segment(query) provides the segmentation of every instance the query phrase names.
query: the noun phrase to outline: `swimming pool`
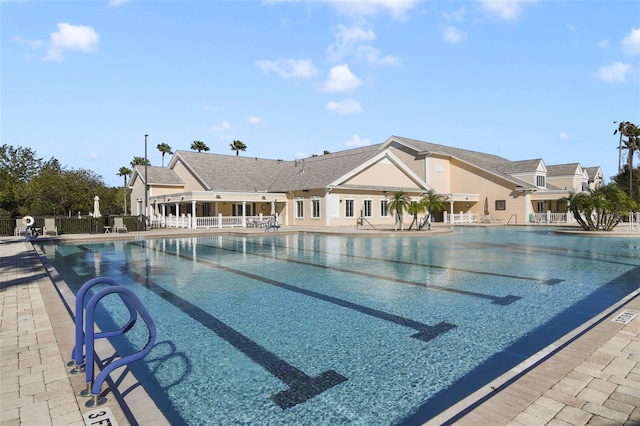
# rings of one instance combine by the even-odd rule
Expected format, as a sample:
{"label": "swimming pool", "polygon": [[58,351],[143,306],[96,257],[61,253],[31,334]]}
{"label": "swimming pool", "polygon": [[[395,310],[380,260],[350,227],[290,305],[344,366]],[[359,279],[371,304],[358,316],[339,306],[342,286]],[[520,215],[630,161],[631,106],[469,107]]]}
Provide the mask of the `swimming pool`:
{"label": "swimming pool", "polygon": [[[561,236],[542,228],[459,228],[452,234],[424,237],[357,237],[313,234],[241,236],[222,235],[172,239],[96,242],[73,245],[44,243],[40,247],[73,292],[94,276],[109,276],[135,292],[155,320],[158,331],[156,346],[143,362],[134,363],[132,369],[172,424],[250,424],[273,425],[308,424],[349,424],[378,425],[422,423],[559,338],[639,287],[639,244],[632,239]],[[117,348],[136,342],[114,342]]]}

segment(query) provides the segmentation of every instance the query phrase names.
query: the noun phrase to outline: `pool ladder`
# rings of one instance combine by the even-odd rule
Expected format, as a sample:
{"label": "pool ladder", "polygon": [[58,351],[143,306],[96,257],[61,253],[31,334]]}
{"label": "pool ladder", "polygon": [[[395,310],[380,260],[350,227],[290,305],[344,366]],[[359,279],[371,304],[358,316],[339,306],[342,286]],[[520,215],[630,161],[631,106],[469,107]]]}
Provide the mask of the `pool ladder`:
{"label": "pool ladder", "polygon": [[[85,373],[87,388],[80,392],[80,396],[92,398],[84,405],[88,407],[100,406],[106,402],[106,397],[100,397],[102,385],[112,371],[122,366],[141,359],[151,351],[156,339],[156,330],[155,325],[149,314],[136,296],[130,289],[121,286],[111,278],[103,277],[97,277],[86,282],[77,293],[75,307],[75,344],[72,354],[72,360],[66,365],[75,367],[69,373],[74,374],[80,374]],[[135,325],[139,315],[146,324],[149,334],[149,338],[146,344],[140,351],[120,358],[107,364],[94,381],[95,340],[98,339],[123,335]],[[94,327],[95,309],[99,302],[106,296],[113,293],[117,294],[129,312],[129,319],[125,325],[118,329],[114,330],[96,332]],[[90,296],[83,313],[84,301],[88,292],[96,285],[107,285]],[[82,352],[86,346],[86,355]]]}

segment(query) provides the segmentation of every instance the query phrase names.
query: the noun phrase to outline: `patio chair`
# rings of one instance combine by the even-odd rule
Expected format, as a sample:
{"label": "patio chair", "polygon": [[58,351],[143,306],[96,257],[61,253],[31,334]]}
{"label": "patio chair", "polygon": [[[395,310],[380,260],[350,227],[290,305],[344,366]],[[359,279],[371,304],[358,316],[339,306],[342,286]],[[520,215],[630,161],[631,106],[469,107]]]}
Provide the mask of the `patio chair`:
{"label": "patio chair", "polygon": [[22,219],[16,219],[16,225],[14,229],[14,236],[23,236],[25,231],[26,226],[22,223]]}
{"label": "patio chair", "polygon": [[265,230],[265,232],[268,232],[271,228],[275,233],[280,227],[279,223],[277,219],[278,218],[273,217],[275,218],[269,220],[266,225]]}
{"label": "patio chair", "polygon": [[55,224],[55,218],[46,218],[44,219],[45,223],[43,229],[43,234],[44,236],[51,235],[58,235],[58,230],[56,225]]}
{"label": "patio chair", "polygon": [[123,232],[124,233],[128,232],[128,228],[124,225],[122,217],[117,217],[115,218],[114,219],[114,223],[112,232],[117,233]]}

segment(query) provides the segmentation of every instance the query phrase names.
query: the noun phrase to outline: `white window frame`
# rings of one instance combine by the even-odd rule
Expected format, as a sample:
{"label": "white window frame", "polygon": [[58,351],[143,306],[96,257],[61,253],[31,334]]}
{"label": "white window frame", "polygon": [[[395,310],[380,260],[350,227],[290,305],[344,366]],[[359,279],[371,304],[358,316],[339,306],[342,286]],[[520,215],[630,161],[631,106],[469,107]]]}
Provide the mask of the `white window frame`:
{"label": "white window frame", "polygon": [[373,200],[369,198],[363,200],[363,217],[369,217],[367,218],[373,217]]}
{"label": "white window frame", "polygon": [[353,198],[348,198],[344,200],[344,214],[345,218],[351,218],[355,217],[355,204],[356,200]]}
{"label": "white window frame", "polygon": [[312,198],[311,201],[311,219],[320,219],[321,217],[321,210],[320,199],[318,198]]}
{"label": "white window frame", "polygon": [[390,216],[389,207],[389,200],[385,199],[381,199],[380,202],[380,216],[383,217],[388,217]]}
{"label": "white window frame", "polygon": [[542,188],[546,188],[546,176],[542,175],[536,175],[536,186]]}
{"label": "white window frame", "polygon": [[304,200],[302,199],[296,199],[295,202],[295,218],[298,219],[304,219]]}

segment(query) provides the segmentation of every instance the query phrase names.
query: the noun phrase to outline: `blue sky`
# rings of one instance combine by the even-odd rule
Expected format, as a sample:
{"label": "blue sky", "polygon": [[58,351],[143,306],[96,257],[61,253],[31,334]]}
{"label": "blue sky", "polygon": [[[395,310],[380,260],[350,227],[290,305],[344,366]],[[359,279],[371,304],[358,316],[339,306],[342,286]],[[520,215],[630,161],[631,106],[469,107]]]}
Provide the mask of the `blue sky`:
{"label": "blue sky", "polygon": [[44,158],[56,157],[64,166],[94,170],[112,187],[123,183],[116,173],[136,156],[144,156],[144,134],[148,134],[148,158],[154,166],[162,163],[157,144],[165,142],[175,150],[188,150],[194,140],[204,141],[214,153],[234,155],[228,145],[237,138],[249,147],[242,155],[286,160],[382,142],[394,135],[500,155],[511,160],[543,158],[546,164],[579,162],[584,166],[601,166],[607,179],[617,173],[618,159],[614,120],[640,122],[640,1],[463,1],[374,0],[169,1],[134,0],[102,1],[56,1],[0,0],[1,54],[1,144],[28,147]]}

